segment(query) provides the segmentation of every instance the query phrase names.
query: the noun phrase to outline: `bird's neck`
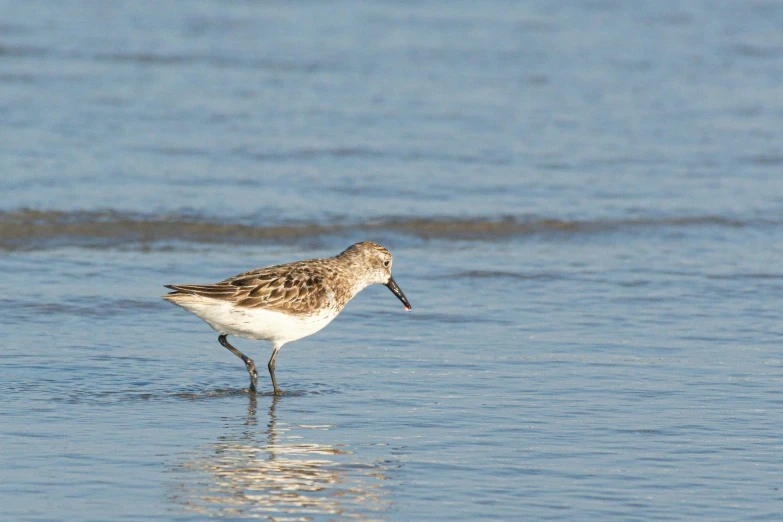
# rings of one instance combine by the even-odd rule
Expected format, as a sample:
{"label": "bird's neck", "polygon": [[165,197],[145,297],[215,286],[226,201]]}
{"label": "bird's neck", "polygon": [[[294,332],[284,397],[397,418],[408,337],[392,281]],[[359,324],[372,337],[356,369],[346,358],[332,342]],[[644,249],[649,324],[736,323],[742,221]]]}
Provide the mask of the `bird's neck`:
{"label": "bird's neck", "polygon": [[361,257],[353,255],[346,255],[345,253],[336,257],[337,261],[342,265],[344,272],[351,280],[351,285],[347,293],[344,297],[344,304],[351,299],[368,286],[373,285],[372,274],[362,269],[364,266]]}

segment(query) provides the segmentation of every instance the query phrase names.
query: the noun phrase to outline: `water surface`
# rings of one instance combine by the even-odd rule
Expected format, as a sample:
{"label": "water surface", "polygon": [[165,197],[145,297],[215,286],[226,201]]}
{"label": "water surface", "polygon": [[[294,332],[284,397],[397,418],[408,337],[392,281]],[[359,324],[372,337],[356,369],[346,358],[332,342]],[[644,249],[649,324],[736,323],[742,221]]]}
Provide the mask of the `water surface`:
{"label": "water surface", "polygon": [[[12,520],[202,520],[206,518],[298,520],[779,520],[782,509],[783,363],[780,356],[783,239],[781,119],[783,115],[783,6],[773,3],[513,2],[221,2],[205,0],[147,4],[0,2],[0,318],[0,518]],[[275,400],[263,375],[258,396],[248,395],[246,371],[206,324],[159,299],[166,283],[209,283],[264,265],[335,254],[357,240],[378,240],[395,254],[394,275],[414,307],[410,314],[380,285],[363,291],[327,329],[281,349],[276,372],[285,395]],[[239,339],[235,345],[262,364],[272,352],[265,344]]]}

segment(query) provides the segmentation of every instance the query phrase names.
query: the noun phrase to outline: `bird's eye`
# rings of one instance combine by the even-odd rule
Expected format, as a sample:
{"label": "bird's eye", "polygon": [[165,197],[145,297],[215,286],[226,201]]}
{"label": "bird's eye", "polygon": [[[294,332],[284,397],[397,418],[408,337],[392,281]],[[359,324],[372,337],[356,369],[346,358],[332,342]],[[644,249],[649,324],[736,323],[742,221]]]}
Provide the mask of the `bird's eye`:
{"label": "bird's eye", "polygon": [[390,261],[388,260],[387,260],[383,262],[384,266],[384,267],[388,267],[390,265]]}

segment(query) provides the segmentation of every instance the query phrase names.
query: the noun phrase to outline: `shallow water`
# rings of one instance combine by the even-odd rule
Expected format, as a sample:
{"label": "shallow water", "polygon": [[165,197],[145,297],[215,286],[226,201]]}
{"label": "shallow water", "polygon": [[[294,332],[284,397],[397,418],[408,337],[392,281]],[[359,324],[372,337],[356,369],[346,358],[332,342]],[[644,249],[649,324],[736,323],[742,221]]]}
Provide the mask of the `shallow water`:
{"label": "shallow water", "polygon": [[[767,2],[669,5],[638,2],[489,3],[227,2],[206,1],[154,4],[0,2],[0,289],[0,518],[11,520],[180,520],[265,518],[276,520],[779,520],[782,510],[783,361],[780,356],[783,237],[781,119],[783,115],[783,5]],[[409,314],[383,286],[367,288],[325,331],[282,348],[276,372],[285,396],[275,399],[263,374],[259,396],[247,394],[247,372],[204,322],[160,300],[164,284],[213,282],[257,266],[336,254],[356,240],[377,240],[394,252],[394,276],[414,307]],[[235,345],[261,363],[271,354],[265,344],[237,339]]]}

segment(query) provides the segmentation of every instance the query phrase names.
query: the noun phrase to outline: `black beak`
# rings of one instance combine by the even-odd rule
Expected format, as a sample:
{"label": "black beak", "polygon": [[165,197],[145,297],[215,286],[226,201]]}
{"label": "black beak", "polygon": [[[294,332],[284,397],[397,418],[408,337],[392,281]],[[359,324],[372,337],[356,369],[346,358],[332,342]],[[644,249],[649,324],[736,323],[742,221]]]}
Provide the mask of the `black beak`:
{"label": "black beak", "polygon": [[397,297],[405,306],[406,310],[410,311],[411,307],[407,299],[402,291],[396,283],[394,279],[390,276],[388,281],[386,285]]}

